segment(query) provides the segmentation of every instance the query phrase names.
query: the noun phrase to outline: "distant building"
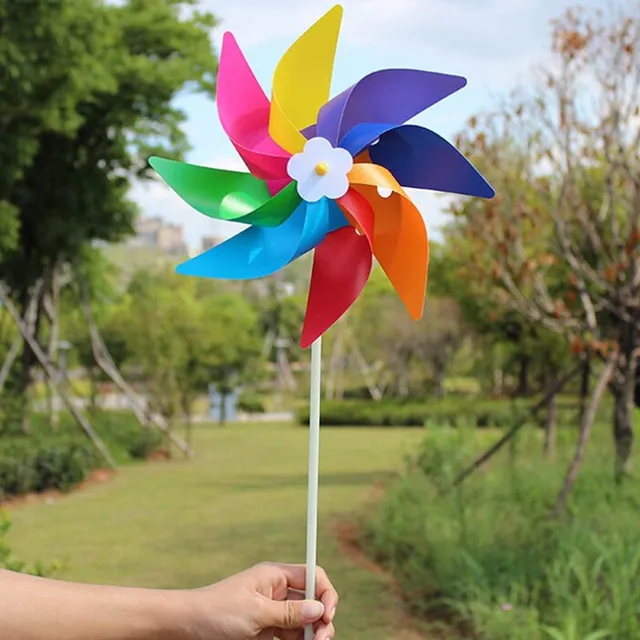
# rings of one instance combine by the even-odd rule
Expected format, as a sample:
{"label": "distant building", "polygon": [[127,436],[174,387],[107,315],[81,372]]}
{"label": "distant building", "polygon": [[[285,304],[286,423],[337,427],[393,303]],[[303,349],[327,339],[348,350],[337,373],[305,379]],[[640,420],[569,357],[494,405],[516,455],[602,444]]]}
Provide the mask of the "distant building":
{"label": "distant building", "polygon": [[222,243],[225,240],[222,238],[217,236],[213,236],[207,235],[209,236],[203,236],[201,242],[201,248],[202,252],[207,251],[212,248]]}
{"label": "distant building", "polygon": [[188,248],[185,240],[183,227],[179,225],[170,224],[158,217],[146,218],[148,217],[140,217],[135,221],[136,235],[127,243],[131,246],[156,248],[165,253],[176,255],[184,255],[188,253]]}

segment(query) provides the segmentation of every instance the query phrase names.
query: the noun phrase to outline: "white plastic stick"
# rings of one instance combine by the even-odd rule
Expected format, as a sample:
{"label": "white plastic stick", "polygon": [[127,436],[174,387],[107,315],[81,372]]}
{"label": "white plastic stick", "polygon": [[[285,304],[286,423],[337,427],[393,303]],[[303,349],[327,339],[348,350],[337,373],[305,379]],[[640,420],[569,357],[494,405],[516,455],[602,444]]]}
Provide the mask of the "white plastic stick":
{"label": "white plastic stick", "polygon": [[[319,469],[320,421],[321,377],[322,350],[320,337],[311,346],[310,395],[309,455],[308,476],[307,540],[306,566],[307,570],[306,591],[305,598],[310,599],[316,599],[317,532],[318,526],[318,491]],[[312,624],[305,628],[305,640],[313,640],[314,632]]]}

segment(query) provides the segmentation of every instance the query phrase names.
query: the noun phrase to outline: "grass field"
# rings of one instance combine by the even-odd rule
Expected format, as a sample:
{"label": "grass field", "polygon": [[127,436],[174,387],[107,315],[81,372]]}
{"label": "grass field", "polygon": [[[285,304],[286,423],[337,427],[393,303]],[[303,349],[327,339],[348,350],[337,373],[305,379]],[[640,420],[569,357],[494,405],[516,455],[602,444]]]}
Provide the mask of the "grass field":
{"label": "grass field", "polygon": [[[306,503],[307,431],[298,427],[265,425],[255,426],[201,427],[196,432],[197,459],[124,467],[117,478],[105,484],[94,485],[49,504],[26,505],[11,512],[14,524],[9,540],[18,556],[26,560],[61,560],[67,563],[63,578],[83,581],[170,588],[202,586],[265,559],[299,563],[304,560]],[[339,638],[377,640],[415,640],[421,637],[403,613],[404,609],[388,578],[341,552],[335,531],[336,522],[349,518],[370,496],[373,485],[400,467],[403,458],[425,434],[420,429],[326,429],[322,433],[319,560],[332,577],[343,597],[337,622]]]}

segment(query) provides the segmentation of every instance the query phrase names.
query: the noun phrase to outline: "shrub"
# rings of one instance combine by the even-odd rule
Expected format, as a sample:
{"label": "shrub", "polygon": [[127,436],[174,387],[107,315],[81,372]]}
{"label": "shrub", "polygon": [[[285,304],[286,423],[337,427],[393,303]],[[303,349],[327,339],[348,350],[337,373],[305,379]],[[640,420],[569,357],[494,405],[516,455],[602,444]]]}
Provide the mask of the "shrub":
{"label": "shrub", "polygon": [[111,449],[115,449],[118,459],[122,462],[126,462],[130,459],[144,459],[162,446],[163,440],[163,434],[154,427],[142,428],[133,414],[116,412],[102,413],[94,420],[97,431]]}
{"label": "shrub", "polygon": [[50,489],[67,491],[86,478],[90,471],[98,466],[101,460],[90,442],[67,436],[62,436],[55,438],[28,438],[2,439],[0,449],[0,497],[14,496],[32,492],[40,492]]}
{"label": "shrub", "polygon": [[491,468],[478,473],[456,490],[451,490],[451,481],[477,448],[470,439],[481,432],[431,432],[405,472],[391,484],[383,498],[363,520],[362,541],[369,553],[397,576],[408,601],[416,611],[432,616],[435,609],[470,625],[477,640],[581,640],[603,638],[626,640],[640,637],[640,547],[636,538],[640,525],[640,515],[633,485],[616,491],[611,478],[612,458],[605,429],[601,441],[594,441],[570,502],[571,518],[561,521],[549,519],[549,512],[574,443],[559,451],[559,465],[541,457],[541,433],[530,429],[492,463]]}
{"label": "shrub", "polygon": [[263,400],[259,395],[253,394],[241,394],[238,401],[238,408],[242,411],[249,413],[265,413],[265,408]]}
{"label": "shrub", "polygon": [[[58,432],[52,433],[43,415],[35,415],[32,419],[32,436],[0,437],[0,498],[53,489],[67,491],[84,480],[91,471],[105,463],[93,445],[66,414],[62,414]],[[93,421],[94,427],[118,462],[125,463],[133,460],[146,458],[162,445],[162,434],[155,428],[142,429],[132,414],[112,412],[95,416]]]}
{"label": "shrub", "polygon": [[[343,400],[345,401],[326,401],[321,404],[321,424],[326,426],[395,427],[471,426],[480,428],[489,427],[507,427],[512,425],[519,415],[518,409],[508,404],[502,403],[460,402],[435,402],[428,403],[408,402]],[[298,422],[303,425],[309,424],[309,411],[306,407],[298,413]]]}

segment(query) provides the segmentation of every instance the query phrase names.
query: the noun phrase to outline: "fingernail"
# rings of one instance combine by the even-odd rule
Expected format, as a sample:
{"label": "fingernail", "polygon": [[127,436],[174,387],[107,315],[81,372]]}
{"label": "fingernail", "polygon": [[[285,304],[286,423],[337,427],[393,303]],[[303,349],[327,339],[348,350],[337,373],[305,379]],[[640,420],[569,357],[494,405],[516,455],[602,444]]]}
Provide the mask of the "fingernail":
{"label": "fingernail", "polygon": [[304,618],[310,621],[314,621],[321,617],[324,611],[324,607],[321,602],[313,601],[304,601],[301,606],[301,612]]}
{"label": "fingernail", "polygon": [[[335,607],[331,610],[329,618],[330,622],[332,622],[333,621],[336,614],[336,607]],[[328,636],[326,640],[332,640],[330,636]]]}

